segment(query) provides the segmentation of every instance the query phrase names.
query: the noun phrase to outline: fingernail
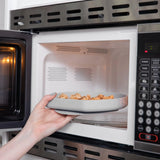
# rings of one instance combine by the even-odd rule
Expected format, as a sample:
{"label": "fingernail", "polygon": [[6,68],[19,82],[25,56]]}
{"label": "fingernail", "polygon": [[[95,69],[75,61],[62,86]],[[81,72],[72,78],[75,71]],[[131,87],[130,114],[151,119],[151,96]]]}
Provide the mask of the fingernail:
{"label": "fingernail", "polygon": [[53,93],[51,93],[50,96],[56,95],[58,93],[55,92]]}

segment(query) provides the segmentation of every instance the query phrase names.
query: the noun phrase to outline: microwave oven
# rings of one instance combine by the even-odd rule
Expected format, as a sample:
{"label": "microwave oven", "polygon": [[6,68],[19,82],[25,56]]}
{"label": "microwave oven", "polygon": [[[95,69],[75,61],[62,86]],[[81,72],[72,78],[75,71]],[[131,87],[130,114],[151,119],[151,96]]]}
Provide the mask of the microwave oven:
{"label": "microwave oven", "polygon": [[[41,28],[41,21],[36,19],[42,16],[38,14],[30,15],[31,21],[29,20],[30,25],[37,25],[39,29],[29,28],[29,24],[24,20],[23,12],[27,14],[29,13],[27,9],[13,12],[11,25],[12,29],[19,29],[25,31],[35,31],[39,34],[34,34],[26,32],[24,34],[32,35],[32,58],[31,89],[31,111],[44,95],[56,92],[103,92],[107,92],[122,93],[128,96],[128,105],[124,108],[117,111],[101,113],[85,114],[77,117],[72,122],[62,129],[58,131],[60,133],[83,138],[88,138],[94,141],[99,140],[102,144],[106,142],[132,147],[136,150],[155,154],[159,157],[160,141],[160,112],[159,93],[160,95],[159,84],[160,72],[159,67],[160,59],[159,55],[160,33],[160,23],[131,24],[128,26],[116,26],[98,27],[92,28],[88,22],[85,30],[79,23],[76,29],[73,28],[74,24],[68,28],[68,22],[63,26],[65,29],[64,31],[61,27],[59,32],[57,25],[54,31],[50,31],[52,28],[47,28],[47,32],[41,32],[47,27]],[[105,9],[102,7],[95,7],[94,9],[90,9],[90,13],[94,11],[98,12]],[[67,14],[79,14],[80,10],[71,10]],[[51,13],[47,16],[58,16],[61,14],[57,11]],[[95,15],[89,17],[99,26],[101,19],[98,23],[94,21]],[[80,18],[72,17],[67,20],[73,20],[73,23]],[[60,19],[54,18],[50,22],[61,22]]]}
{"label": "microwave oven", "polygon": [[[68,31],[50,32],[41,33],[37,35],[33,35],[32,52],[32,68],[31,103],[32,109],[44,95],[54,92],[63,92],[70,91],[74,92],[91,91],[123,93],[128,95],[128,106],[118,111],[85,115],[79,116],[71,123],[59,131],[63,133],[96,139],[111,142],[123,144],[157,153],[159,153],[159,98],[159,65],[160,61],[159,56],[159,34],[156,30],[160,24],[147,24],[135,26],[124,27],[92,29]],[[146,148],[142,147],[147,145],[148,146],[152,146],[150,150]]]}
{"label": "microwave oven", "polygon": [[128,95],[128,106],[118,111],[78,116],[73,122],[59,131],[68,134],[116,143],[133,146],[137,149],[159,154],[159,145],[160,141],[159,136],[160,123],[159,92],[159,36],[158,29],[159,24],[147,24],[129,27],[121,27],[65,31],[41,33],[33,38],[33,54],[32,69],[32,103],[31,105],[33,108],[43,95],[55,92],[81,92],[85,91],[100,92],[108,92],[123,93]]}

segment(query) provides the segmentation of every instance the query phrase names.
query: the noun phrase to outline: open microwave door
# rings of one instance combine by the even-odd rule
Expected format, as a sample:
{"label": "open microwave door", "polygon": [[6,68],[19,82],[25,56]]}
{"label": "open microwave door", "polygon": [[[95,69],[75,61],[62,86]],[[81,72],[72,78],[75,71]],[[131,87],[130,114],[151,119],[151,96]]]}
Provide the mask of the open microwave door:
{"label": "open microwave door", "polygon": [[31,79],[30,81],[31,75],[31,50],[32,38],[31,34],[23,32],[7,31],[1,30],[0,33],[0,127],[1,129],[14,128],[19,128],[23,126],[28,118],[30,111],[30,93]]}

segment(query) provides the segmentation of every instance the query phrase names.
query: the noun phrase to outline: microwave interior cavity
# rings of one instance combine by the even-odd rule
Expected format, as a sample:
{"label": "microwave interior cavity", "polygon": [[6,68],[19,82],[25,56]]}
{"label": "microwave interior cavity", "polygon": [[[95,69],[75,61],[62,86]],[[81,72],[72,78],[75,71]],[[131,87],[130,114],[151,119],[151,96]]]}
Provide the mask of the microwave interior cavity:
{"label": "microwave interior cavity", "polygon": [[[129,48],[130,40],[108,40],[106,41],[91,41],[75,42],[53,43],[41,43],[41,47],[47,49],[48,54],[46,54],[43,66],[44,72],[43,94],[45,95],[50,93],[57,92],[75,92],[75,93],[87,91],[100,92],[107,92],[122,93],[128,95],[129,68]],[[80,116],[73,121],[76,122],[101,125],[106,126],[114,126],[122,128],[127,128],[127,107],[119,111],[107,113],[100,114],[86,115]]]}

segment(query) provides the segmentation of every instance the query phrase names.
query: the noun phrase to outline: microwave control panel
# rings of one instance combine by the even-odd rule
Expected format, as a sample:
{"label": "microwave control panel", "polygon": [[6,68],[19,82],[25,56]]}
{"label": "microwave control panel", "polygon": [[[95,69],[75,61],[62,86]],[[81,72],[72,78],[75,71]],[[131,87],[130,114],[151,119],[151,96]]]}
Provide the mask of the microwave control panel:
{"label": "microwave control panel", "polygon": [[137,36],[139,37],[138,42],[138,47],[137,68],[137,75],[136,94],[136,111],[135,136],[135,140],[141,142],[156,144],[160,144],[160,38],[156,35],[152,33],[153,34],[144,34]]}

